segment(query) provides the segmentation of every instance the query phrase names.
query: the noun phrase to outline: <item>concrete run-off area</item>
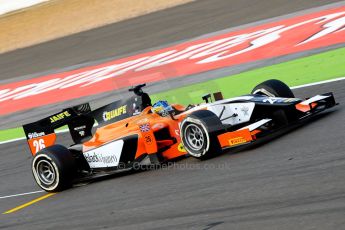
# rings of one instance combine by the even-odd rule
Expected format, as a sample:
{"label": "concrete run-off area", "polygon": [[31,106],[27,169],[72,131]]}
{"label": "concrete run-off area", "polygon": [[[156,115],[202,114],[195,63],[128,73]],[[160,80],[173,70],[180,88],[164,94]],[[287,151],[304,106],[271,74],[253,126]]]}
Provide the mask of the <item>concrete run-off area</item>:
{"label": "concrete run-off area", "polygon": [[61,37],[120,21],[171,7],[193,1],[191,0],[134,0],[109,0],[105,1],[89,0],[52,0],[42,4],[16,12],[0,16],[0,53],[10,51],[19,48],[25,47]]}

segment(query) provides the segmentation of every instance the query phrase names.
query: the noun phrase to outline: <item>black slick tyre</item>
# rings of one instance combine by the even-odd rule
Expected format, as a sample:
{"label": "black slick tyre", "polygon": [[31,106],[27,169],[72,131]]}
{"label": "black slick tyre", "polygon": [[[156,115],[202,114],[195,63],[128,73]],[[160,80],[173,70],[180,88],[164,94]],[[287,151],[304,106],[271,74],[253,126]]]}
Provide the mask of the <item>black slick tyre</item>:
{"label": "black slick tyre", "polygon": [[181,137],[184,147],[189,154],[194,157],[203,160],[217,155],[221,152],[221,148],[217,136],[223,131],[223,126],[220,120],[213,112],[206,110],[200,110],[192,113],[181,122]]}
{"label": "black slick tyre", "polygon": [[54,145],[49,147],[48,147],[41,150],[36,154],[32,161],[32,170],[34,178],[37,184],[44,190],[48,192],[55,192],[63,190],[71,187],[76,174],[75,162],[73,157],[69,150],[65,147],[60,145]]}
{"label": "black slick tyre", "polygon": [[291,89],[283,82],[279,80],[273,79],[272,79],[261,83],[254,88],[251,93],[254,94],[259,94],[271,97],[276,97],[293,98],[295,97]]}

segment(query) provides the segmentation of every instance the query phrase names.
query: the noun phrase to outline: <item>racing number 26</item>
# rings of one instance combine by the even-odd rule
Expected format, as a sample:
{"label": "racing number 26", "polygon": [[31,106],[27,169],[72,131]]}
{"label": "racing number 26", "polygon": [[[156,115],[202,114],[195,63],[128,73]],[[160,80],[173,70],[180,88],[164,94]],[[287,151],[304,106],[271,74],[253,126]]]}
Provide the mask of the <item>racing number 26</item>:
{"label": "racing number 26", "polygon": [[153,143],[153,138],[150,134],[146,134],[145,136],[144,134],[144,139],[147,144],[150,145]]}
{"label": "racing number 26", "polygon": [[145,140],[147,143],[151,143],[152,141],[152,140],[151,136],[147,135],[146,137],[145,135]]}
{"label": "racing number 26", "polygon": [[47,134],[49,135],[45,135],[38,138],[30,139],[28,140],[28,144],[29,144],[31,152],[33,156],[38,152],[43,149],[50,146],[54,145],[56,139],[56,135],[54,134]]}
{"label": "racing number 26", "polygon": [[37,139],[39,140],[34,140],[33,143],[33,145],[35,148],[36,153],[42,149],[46,147],[44,141],[44,139]]}

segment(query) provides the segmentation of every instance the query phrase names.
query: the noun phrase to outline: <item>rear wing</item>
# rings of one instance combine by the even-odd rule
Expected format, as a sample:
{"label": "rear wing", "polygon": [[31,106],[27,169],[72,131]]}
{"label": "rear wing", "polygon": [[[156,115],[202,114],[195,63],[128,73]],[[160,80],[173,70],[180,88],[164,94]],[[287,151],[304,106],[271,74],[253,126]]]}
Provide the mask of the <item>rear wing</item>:
{"label": "rear wing", "polygon": [[56,138],[55,130],[66,125],[67,125],[73,141],[77,144],[81,143],[92,136],[92,128],[96,120],[99,126],[101,126],[121,120],[138,114],[141,112],[141,98],[135,96],[128,99],[116,101],[92,111],[89,103],[83,104],[65,109],[60,112],[32,123],[27,124],[23,126],[27,141],[31,152],[33,156],[42,149],[55,144]]}
{"label": "rear wing", "polygon": [[88,103],[65,109],[60,112],[47,117],[35,122],[24,125],[23,127],[32,155],[34,155],[40,150],[46,147],[50,146],[54,144],[56,140],[56,135],[55,130],[63,126],[68,125],[69,130],[73,140],[76,143],[80,143],[84,137],[91,136],[91,130],[94,123],[94,119],[89,115],[91,111],[90,105]]}

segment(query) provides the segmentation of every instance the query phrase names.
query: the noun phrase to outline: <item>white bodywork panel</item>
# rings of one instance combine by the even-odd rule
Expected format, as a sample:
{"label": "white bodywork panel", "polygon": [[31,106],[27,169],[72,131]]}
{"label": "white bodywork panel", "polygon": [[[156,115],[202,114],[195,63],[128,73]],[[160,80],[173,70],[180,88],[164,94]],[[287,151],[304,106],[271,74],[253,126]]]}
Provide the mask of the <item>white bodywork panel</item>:
{"label": "white bodywork panel", "polygon": [[207,106],[211,106],[220,104],[232,102],[239,101],[248,101],[252,99],[254,97],[252,96],[239,96],[241,97],[237,97],[221,100],[211,103],[207,104]]}
{"label": "white bodywork panel", "polygon": [[249,129],[249,131],[252,131],[258,128],[263,125],[272,120],[273,119],[263,119],[254,123],[244,127],[238,130]]}
{"label": "white bodywork panel", "polygon": [[100,147],[83,153],[84,156],[90,167],[91,168],[99,168],[114,167],[118,166],[123,147],[125,141],[121,140],[117,140],[117,141],[112,142],[104,145]]}
{"label": "white bodywork panel", "polygon": [[326,98],[331,97],[329,96],[317,95],[313,97],[308,99],[309,100],[306,100],[300,103],[300,104],[305,105],[309,105],[310,103],[325,99]]}
{"label": "white bodywork panel", "polygon": [[[223,104],[225,103],[229,103],[233,101],[244,100],[242,101],[247,101],[253,98],[253,96],[240,96],[242,97],[237,97],[228,99],[220,100],[215,102],[209,103],[208,104],[204,103],[194,107],[191,109],[181,114],[188,114],[193,112],[199,110],[211,107],[217,105]],[[243,102],[246,103],[248,102]]]}
{"label": "white bodywork panel", "polygon": [[253,112],[255,106],[255,102],[249,102],[245,103],[235,103],[225,104],[211,105],[207,106],[207,110],[211,111],[217,115],[220,119],[223,124],[232,125],[238,124],[249,121]]}
{"label": "white bodywork panel", "polygon": [[[211,103],[206,104],[202,104],[191,109],[181,114],[189,114],[197,110],[206,109],[216,114],[221,120],[223,124],[229,124],[233,125],[249,121],[255,106],[255,102],[244,102],[236,103],[236,101],[247,101],[251,100],[254,96],[240,96],[242,97],[237,97],[218,101]],[[224,107],[225,109],[221,118],[220,116]],[[237,114],[237,117],[232,115]]]}

